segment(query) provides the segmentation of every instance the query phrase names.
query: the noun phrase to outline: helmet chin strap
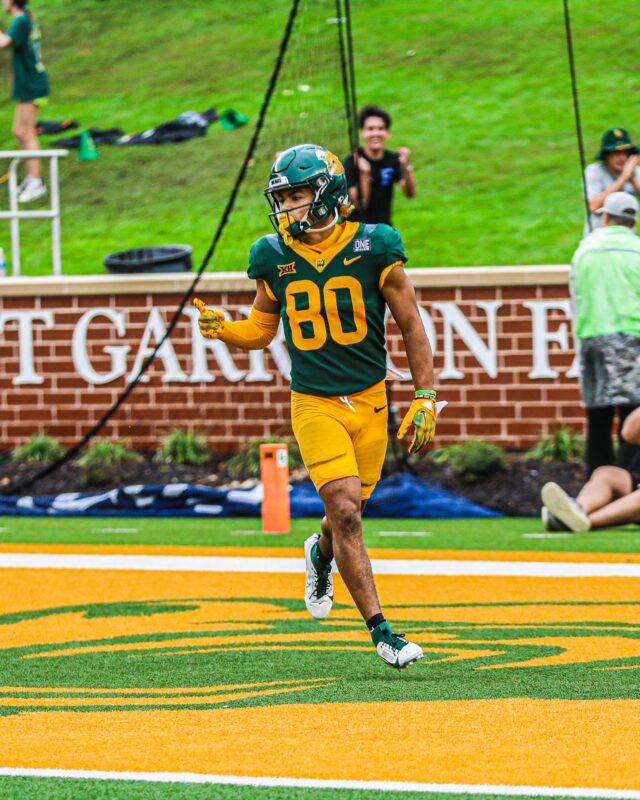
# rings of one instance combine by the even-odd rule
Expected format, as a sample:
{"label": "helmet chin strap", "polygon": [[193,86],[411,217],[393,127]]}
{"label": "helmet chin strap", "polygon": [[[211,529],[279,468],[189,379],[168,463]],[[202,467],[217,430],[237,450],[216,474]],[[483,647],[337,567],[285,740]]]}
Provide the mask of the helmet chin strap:
{"label": "helmet chin strap", "polygon": [[337,210],[334,209],[334,215],[331,221],[326,225],[320,228],[315,227],[311,227],[304,233],[313,232],[322,232],[331,228],[336,224],[339,217]]}

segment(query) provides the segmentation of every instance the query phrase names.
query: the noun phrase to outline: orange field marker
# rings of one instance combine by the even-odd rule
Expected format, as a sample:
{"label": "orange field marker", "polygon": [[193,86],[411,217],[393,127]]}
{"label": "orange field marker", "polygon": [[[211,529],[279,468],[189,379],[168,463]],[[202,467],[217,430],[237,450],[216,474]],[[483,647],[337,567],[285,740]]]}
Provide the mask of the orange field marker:
{"label": "orange field marker", "polygon": [[290,533],[289,471],[288,462],[288,446],[282,443],[277,444],[260,444],[260,469],[263,488],[262,515],[262,533],[285,534]]}

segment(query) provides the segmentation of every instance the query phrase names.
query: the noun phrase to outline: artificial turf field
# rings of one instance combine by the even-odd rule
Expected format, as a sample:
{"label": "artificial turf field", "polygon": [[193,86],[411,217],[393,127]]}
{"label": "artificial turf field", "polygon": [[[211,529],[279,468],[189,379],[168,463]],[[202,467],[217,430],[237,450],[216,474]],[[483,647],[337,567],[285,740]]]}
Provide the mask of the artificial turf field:
{"label": "artificial turf field", "polygon": [[401,674],[388,669],[378,659],[339,577],[332,616],[319,624],[304,610],[301,543],[314,523],[296,519],[290,536],[262,536],[258,520],[106,519],[0,519],[0,798],[240,798],[248,800],[376,800],[380,798],[527,797],[640,797],[640,679],[640,528],[629,527],[596,534],[545,536],[537,520],[366,520],[365,531],[387,617],[422,645],[426,658]]}

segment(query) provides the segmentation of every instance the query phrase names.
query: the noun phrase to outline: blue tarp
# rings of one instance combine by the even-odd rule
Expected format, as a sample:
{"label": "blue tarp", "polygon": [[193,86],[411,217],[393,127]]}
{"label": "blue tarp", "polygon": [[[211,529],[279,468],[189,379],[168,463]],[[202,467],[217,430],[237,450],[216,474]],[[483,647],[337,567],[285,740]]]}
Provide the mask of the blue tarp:
{"label": "blue tarp", "polygon": [[[63,516],[136,517],[170,516],[191,517],[215,517],[260,516],[262,493],[261,484],[249,489],[212,488],[187,484],[125,486],[104,492],[67,493],[43,496],[0,496],[0,515],[63,517]],[[498,517],[503,515],[471,502],[451,492],[407,474],[398,474],[380,481],[364,513],[370,517],[427,518]],[[312,483],[308,481],[292,486],[290,494],[292,517],[318,517],[324,514],[323,505]]]}

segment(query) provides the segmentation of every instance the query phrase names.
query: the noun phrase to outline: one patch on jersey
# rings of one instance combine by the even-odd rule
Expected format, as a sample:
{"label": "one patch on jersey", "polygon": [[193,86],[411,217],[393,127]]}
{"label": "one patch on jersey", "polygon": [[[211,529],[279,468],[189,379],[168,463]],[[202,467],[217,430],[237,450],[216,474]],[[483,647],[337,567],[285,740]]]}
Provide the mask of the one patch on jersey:
{"label": "one patch on jersey", "polygon": [[371,252],[371,239],[361,239],[359,240],[354,240],[353,245],[354,252]]}
{"label": "one patch on jersey", "polygon": [[281,265],[277,265],[278,270],[279,274],[279,278],[289,274],[296,274],[295,261],[287,264]]}
{"label": "one patch on jersey", "polygon": [[315,264],[315,268],[320,272],[325,268],[327,264],[326,259],[318,259]]}

